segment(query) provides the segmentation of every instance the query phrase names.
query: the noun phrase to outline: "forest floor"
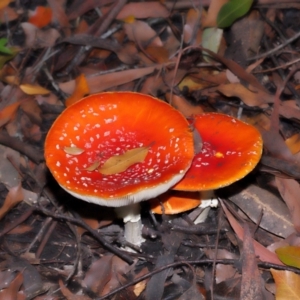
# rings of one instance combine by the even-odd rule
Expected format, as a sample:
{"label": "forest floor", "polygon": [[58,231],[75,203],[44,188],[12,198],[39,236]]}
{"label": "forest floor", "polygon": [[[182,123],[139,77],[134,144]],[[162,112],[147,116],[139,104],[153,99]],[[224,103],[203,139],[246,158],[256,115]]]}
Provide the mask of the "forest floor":
{"label": "forest floor", "polygon": [[[299,53],[300,3],[295,0],[244,0],[193,0],[132,2],[124,0],[28,0],[24,1],[2,0],[0,4],[0,293],[0,299],[67,299],[71,300],[104,299],[169,299],[300,299],[300,125],[300,76]],[[152,200],[140,202],[144,243],[135,247],[124,238],[124,223],[116,215],[114,208],[88,203],[69,195],[54,179],[45,160],[45,139],[54,121],[79,103],[84,96],[106,92],[137,92],[159,98],[178,111],[181,119],[187,124],[186,117],[197,130],[197,115],[219,113],[228,116],[235,122],[243,121],[246,127],[258,133],[258,143],[263,140],[263,154],[254,162],[248,175],[214,191],[218,206],[210,208],[198,207],[183,213],[157,215],[151,211]],[[195,131],[194,140],[204,146],[208,138],[220,132],[216,143],[222,147],[235,145],[235,138],[241,139],[237,152],[252,143],[254,136],[207,123],[207,132]],[[161,135],[164,125],[158,121],[140,129]],[[129,107],[128,119],[137,120],[141,107],[139,101]],[[229,177],[242,168],[235,160],[225,169]],[[68,157],[80,154],[81,148],[72,145],[63,153]],[[211,182],[219,176],[204,170],[198,181],[204,177]],[[141,150],[151,153],[156,145],[154,140]],[[195,217],[206,212],[208,216],[199,224],[194,223]],[[144,162],[130,158],[129,169]],[[99,167],[93,164],[84,170],[85,174],[94,171]],[[197,187],[195,196],[204,198],[204,193]],[[222,160],[224,155],[216,149],[215,156]],[[106,120],[99,115],[99,122],[111,123],[111,119]],[[158,197],[159,204],[164,206],[163,197]],[[124,172],[116,169],[117,176]]]}

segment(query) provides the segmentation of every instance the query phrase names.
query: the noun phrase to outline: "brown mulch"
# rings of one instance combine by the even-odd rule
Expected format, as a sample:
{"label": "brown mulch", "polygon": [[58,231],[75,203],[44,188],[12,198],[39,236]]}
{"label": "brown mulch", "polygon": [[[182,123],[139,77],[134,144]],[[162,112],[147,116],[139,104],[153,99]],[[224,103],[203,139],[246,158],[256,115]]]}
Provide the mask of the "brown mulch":
{"label": "brown mulch", "polygon": [[[216,28],[216,17],[221,5],[228,1],[151,1],[139,2],[104,0],[51,0],[13,1],[5,0],[0,3],[0,272],[0,299],[149,299],[300,299],[300,243],[299,239],[300,225],[300,141],[299,46],[300,4],[296,1],[257,0],[247,14],[222,31]],[[152,214],[150,210],[150,201],[141,202],[144,243],[138,248],[125,241],[122,220],[117,219],[114,209],[87,203],[71,196],[58,185],[48,170],[44,160],[44,143],[46,135],[55,119],[70,105],[86,95],[104,91],[133,91],[152,95],[169,103],[187,117],[206,112],[218,112],[238,118],[256,127],[263,137],[264,151],[260,163],[249,175],[228,187],[215,190],[220,206],[210,209],[206,221],[196,225],[192,222],[203,209],[199,208],[172,216]],[[38,21],[33,17],[37,6],[48,7]]]}

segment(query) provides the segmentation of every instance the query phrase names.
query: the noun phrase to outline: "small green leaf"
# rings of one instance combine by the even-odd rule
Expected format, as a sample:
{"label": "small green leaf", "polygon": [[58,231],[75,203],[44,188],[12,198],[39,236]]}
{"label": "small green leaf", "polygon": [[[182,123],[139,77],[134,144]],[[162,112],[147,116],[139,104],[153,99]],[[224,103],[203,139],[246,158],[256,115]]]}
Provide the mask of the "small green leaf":
{"label": "small green leaf", "polygon": [[252,6],[253,0],[230,0],[229,2],[223,5],[218,14],[217,19],[217,24],[219,28],[225,28],[231,26],[231,24],[239,18],[246,14]]}
{"label": "small green leaf", "polygon": [[286,247],[281,247],[277,249],[275,251],[281,261],[285,264],[289,266],[294,266],[292,267],[300,268],[300,247],[292,246],[284,246]]}
{"label": "small green leaf", "polygon": [[7,41],[7,39],[5,38],[1,38],[0,41],[0,52],[3,54],[12,55],[13,53],[10,47],[6,47]]}

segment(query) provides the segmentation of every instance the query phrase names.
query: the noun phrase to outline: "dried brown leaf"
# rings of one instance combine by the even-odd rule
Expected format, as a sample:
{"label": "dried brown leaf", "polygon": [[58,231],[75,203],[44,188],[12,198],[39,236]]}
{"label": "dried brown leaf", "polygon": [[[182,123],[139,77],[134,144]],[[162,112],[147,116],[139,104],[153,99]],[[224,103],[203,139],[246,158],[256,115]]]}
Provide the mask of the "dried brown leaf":
{"label": "dried brown leaf", "polygon": [[[276,254],[270,251],[262,245],[256,241],[254,239],[253,241],[255,252],[255,253],[259,258],[261,261],[266,262],[282,265],[281,261],[278,258]],[[222,207],[231,226],[235,232],[239,239],[243,241],[244,234],[244,230],[238,222],[230,212],[222,201],[220,201]]]}
{"label": "dried brown leaf", "polygon": [[208,10],[207,16],[204,19],[202,23],[202,27],[216,27],[217,25],[217,16],[222,6],[230,0],[211,0]]}
{"label": "dried brown leaf", "polygon": [[283,199],[287,205],[289,209],[294,226],[297,231],[300,232],[300,203],[299,201],[300,187],[299,183],[295,180],[293,179],[289,179],[285,178],[275,177],[275,181],[280,194]]}
{"label": "dried brown leaf", "polygon": [[124,6],[120,12],[117,17],[117,19],[124,19],[133,16],[138,19],[155,18],[160,18],[158,17],[164,18],[168,17],[170,13],[169,12],[163,4],[162,5],[163,2],[154,1],[150,1],[148,2],[135,2],[129,3]]}
{"label": "dried brown leaf", "polygon": [[81,295],[76,295],[71,292],[68,288],[67,289],[60,278],[59,283],[60,289],[62,293],[65,297],[68,300],[93,300],[87,296]]}
{"label": "dried brown leaf", "polygon": [[238,83],[230,83],[228,84],[223,84],[218,87],[217,90],[223,94],[228,97],[236,97],[240,98],[243,102],[249,106],[265,106],[265,104],[271,103],[275,102],[273,96],[263,91],[259,90],[255,92],[253,92],[243,86],[242,84]]}
{"label": "dried brown leaf", "polygon": [[60,36],[60,35],[59,31],[53,28],[51,28],[44,30],[39,29],[35,26],[27,22],[20,23],[26,37],[26,39],[25,43],[26,47],[35,49],[40,48],[44,48],[51,47],[55,45],[56,41]]}
{"label": "dried brown leaf", "polygon": [[83,281],[83,286],[87,287],[97,294],[101,294],[105,286],[111,279],[113,271],[112,266],[112,262],[113,256],[111,255],[106,255],[94,262],[93,262],[89,269],[86,273],[85,277]]}
{"label": "dried brown leaf", "polygon": [[200,28],[199,23],[200,25],[200,19],[202,15],[202,10],[191,8],[188,12],[186,18],[186,22],[184,26],[183,33],[183,38],[185,43],[189,44],[196,36],[196,31],[201,29]]}
{"label": "dried brown leaf", "polygon": [[125,23],[123,26],[129,40],[136,42],[140,45],[152,46],[161,47],[163,46],[163,44],[159,37],[158,38],[157,34],[146,22],[138,20],[134,20],[133,22],[129,23]]}
{"label": "dried brown leaf", "polygon": [[5,200],[1,208],[0,209],[0,219],[2,219],[5,214],[10,211],[11,207],[12,208],[24,199],[24,197],[22,189],[21,184],[17,185],[17,186],[10,188]]}
{"label": "dried brown leaf", "polygon": [[0,112],[0,127],[1,127],[7,123],[14,118],[17,110],[21,103],[21,101],[18,101],[14,103],[7,106],[3,109]]}
{"label": "dried brown leaf", "polygon": [[111,175],[123,172],[124,171],[133,165],[144,161],[148,153],[149,149],[149,147],[140,147],[135,149],[127,150],[124,154],[120,155],[116,155],[109,158],[98,170],[101,174],[106,175]]}
{"label": "dried brown leaf", "polygon": [[18,273],[14,280],[12,281],[7,289],[2,289],[0,292],[0,299],[11,300],[25,300],[26,298],[24,293],[20,291],[19,291],[21,286],[23,283],[23,277],[22,273]]}
{"label": "dried brown leaf", "polygon": [[[143,68],[137,69],[133,69],[112,73],[86,78],[90,89],[90,93],[95,93],[106,90],[110,88],[130,82],[143,77],[153,72],[157,68],[159,68],[159,65],[154,65],[154,66]],[[60,88],[65,92],[70,94],[74,91],[75,87],[75,79],[67,82],[59,84]]]}
{"label": "dried brown leaf", "polygon": [[[228,198],[257,225],[258,222],[260,227],[276,235],[286,238],[295,231],[293,225],[291,221],[291,216],[287,207],[279,197],[270,192],[266,189],[255,185],[251,185],[237,193]],[[263,213],[262,217],[261,215],[262,211]],[[233,189],[235,188],[233,185]]]}
{"label": "dried brown leaf", "polygon": [[253,240],[251,236],[249,227],[246,222],[243,227],[244,227],[243,245],[242,260],[242,272],[241,295],[241,299],[245,300],[249,299],[255,299],[260,300],[264,299],[262,291],[262,279],[258,268],[257,263],[256,257],[254,249]]}

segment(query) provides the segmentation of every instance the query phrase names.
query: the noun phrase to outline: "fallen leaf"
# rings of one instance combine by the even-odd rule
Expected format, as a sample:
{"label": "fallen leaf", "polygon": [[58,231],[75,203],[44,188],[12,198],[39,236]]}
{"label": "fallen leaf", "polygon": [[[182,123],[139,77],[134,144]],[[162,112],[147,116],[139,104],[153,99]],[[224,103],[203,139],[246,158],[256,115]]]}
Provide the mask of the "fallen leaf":
{"label": "fallen leaf", "polygon": [[39,28],[45,27],[46,26],[51,22],[52,16],[52,12],[51,8],[42,6],[37,6],[34,11],[29,11],[29,17],[28,22],[34,25]]}
{"label": "fallen leaf", "polygon": [[193,115],[195,115],[200,114],[204,112],[201,106],[199,105],[190,103],[189,101],[182,97],[177,95],[172,94],[172,99],[170,93],[166,93],[165,95],[168,102],[178,110],[186,117],[190,117]]}
{"label": "fallen leaf", "polygon": [[203,28],[208,27],[216,27],[217,23],[217,17],[219,12],[223,5],[227,3],[230,0],[211,0],[208,10],[207,14],[204,18],[202,25]]}
{"label": "fallen leaf", "polygon": [[299,201],[300,187],[299,183],[296,181],[297,180],[278,177],[276,175],[275,180],[279,193],[287,205],[289,209],[291,215],[291,219],[295,228],[299,233],[300,231],[300,203]]}
{"label": "fallen leaf", "polygon": [[[265,188],[262,188],[256,185],[250,185],[238,192],[239,193],[231,193],[234,195],[229,197],[230,201],[231,201],[252,220],[255,224],[259,223],[259,226],[265,230],[274,234],[285,238],[295,232],[294,226],[291,221],[291,216],[287,207],[280,197],[269,191]],[[232,191],[239,188],[233,185],[232,187]],[[263,210],[263,215],[260,214]]]}
{"label": "fallen leaf", "polygon": [[12,0],[1,0],[0,3],[0,9],[2,9],[8,6]]}
{"label": "fallen leaf", "polygon": [[243,16],[248,12],[251,7],[253,3],[253,0],[242,0],[244,1],[236,0],[230,0],[229,2],[223,5],[218,14],[217,19],[217,26],[223,28],[228,27],[235,21],[239,18]]}
{"label": "fallen leaf", "polygon": [[67,300],[93,300],[87,296],[81,295],[76,295],[71,292],[68,288],[67,289],[60,278],[59,283],[60,289],[62,294],[66,297]]}
{"label": "fallen leaf", "polygon": [[202,10],[191,8],[188,12],[186,18],[186,22],[183,29],[183,38],[185,43],[188,44],[189,44],[195,40],[197,31],[200,30],[200,25],[199,27],[200,21],[200,19],[202,15]]}
{"label": "fallen leaf", "polygon": [[243,241],[242,264],[242,271],[241,294],[241,299],[264,299],[263,296],[262,278],[259,270],[257,265],[257,261],[255,253],[253,244],[253,240],[251,236],[249,227],[246,222],[243,227],[244,231]]}
{"label": "fallen leaf", "polygon": [[277,248],[275,251],[281,261],[285,264],[289,266],[294,266],[292,267],[300,268],[300,247],[294,246],[285,246],[283,247]]}
{"label": "fallen leaf", "polygon": [[228,97],[237,97],[241,99],[246,105],[251,106],[263,106],[269,103],[273,103],[274,101],[274,96],[260,90],[253,92],[248,89],[241,84],[239,83],[231,83],[227,84],[223,84],[218,87],[217,90],[223,94]]}
{"label": "fallen leaf", "polygon": [[298,133],[296,133],[289,138],[285,140],[285,142],[292,154],[295,154],[299,152],[300,150],[300,134]]}
{"label": "fallen leaf", "polygon": [[64,152],[71,155],[78,155],[82,154],[85,150],[77,147],[64,147]]}
{"label": "fallen leaf", "polygon": [[109,158],[98,170],[101,174],[106,175],[111,175],[123,172],[124,171],[133,165],[144,161],[148,153],[149,147],[140,147],[135,149],[127,150],[124,154],[120,155],[116,155]]}
{"label": "fallen leaf", "polygon": [[84,74],[80,74],[75,80],[75,89],[70,97],[66,99],[65,105],[68,107],[69,106],[83,98],[86,95],[90,93],[89,87]]}
{"label": "fallen leaf", "polygon": [[[154,65],[154,66],[142,68],[134,69],[111,73],[106,74],[87,78],[87,81],[90,89],[90,93],[95,93],[123,84],[133,81],[149,74],[153,72],[157,68],[161,65]],[[59,87],[65,92],[71,94],[75,88],[75,79],[67,82],[59,84]]]}
{"label": "fallen leaf", "polygon": [[0,291],[0,299],[11,300],[24,300],[26,299],[25,295],[20,289],[23,283],[23,277],[22,273],[18,273],[16,277],[14,279],[10,284],[9,287]]}
{"label": "fallen leaf", "polygon": [[[266,248],[255,240],[253,238],[253,242],[255,253],[259,258],[261,261],[266,262],[272,263],[280,265],[283,265],[279,259],[278,259],[277,255]],[[244,235],[244,231],[242,227],[239,223],[230,212],[222,201],[220,201],[222,207],[231,226],[236,234],[240,240],[243,240]]]}
{"label": "fallen leaf", "polygon": [[83,281],[83,286],[88,288],[92,290],[95,294],[101,294],[105,286],[111,279],[113,271],[112,267],[113,255],[106,255],[92,263],[89,269],[86,273],[85,277]]}
{"label": "fallen leaf", "polygon": [[130,16],[133,16],[138,19],[145,19],[153,17],[157,18],[161,17],[162,18],[166,18],[168,17],[170,13],[167,9],[163,4],[163,2],[155,1],[148,1],[146,2],[135,2],[129,3],[125,5],[117,16],[117,19],[122,19],[122,20]]}
{"label": "fallen leaf", "polygon": [[7,123],[14,118],[17,110],[21,103],[21,101],[18,101],[14,103],[7,106],[3,109],[0,112],[0,127],[1,127]]}
{"label": "fallen leaf", "polygon": [[276,300],[299,300],[300,298],[300,275],[294,273],[290,271],[284,271],[276,270],[271,268],[270,270],[273,277],[275,281],[276,287],[276,295],[275,293]]}
{"label": "fallen leaf", "polygon": [[161,47],[163,46],[163,44],[159,37],[158,38],[157,34],[146,22],[138,20],[134,20],[134,21],[129,23],[125,23],[123,26],[129,40],[131,41],[138,42],[136,43],[144,46],[144,45],[148,46]]}
{"label": "fallen leaf", "polygon": [[8,193],[2,206],[0,209],[0,221],[6,213],[10,211],[11,207],[12,208],[24,199],[23,190],[22,192],[21,182],[20,184],[14,187],[10,188]]}
{"label": "fallen leaf", "polygon": [[50,93],[50,91],[37,84],[22,84],[21,83],[20,88],[25,94],[32,95],[45,95]]}
{"label": "fallen leaf", "polygon": [[26,39],[25,42],[26,47],[33,49],[52,47],[55,45],[57,39],[61,36],[58,30],[54,28],[40,29],[28,22],[23,22],[20,24],[25,34]]}

